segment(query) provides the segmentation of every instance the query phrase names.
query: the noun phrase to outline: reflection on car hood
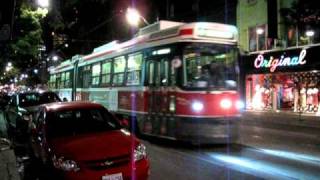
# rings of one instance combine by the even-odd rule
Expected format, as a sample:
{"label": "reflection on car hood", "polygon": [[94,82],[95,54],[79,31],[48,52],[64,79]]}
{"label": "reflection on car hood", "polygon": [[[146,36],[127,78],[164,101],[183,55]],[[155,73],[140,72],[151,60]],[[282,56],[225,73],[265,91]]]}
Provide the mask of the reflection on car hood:
{"label": "reflection on car hood", "polygon": [[130,135],[126,135],[126,134],[119,130],[112,131],[100,133],[81,135],[70,137],[57,138],[50,141],[49,145],[52,149],[55,155],[60,156],[74,160],[79,161],[98,160],[103,158],[107,158],[130,154],[132,145],[137,143],[137,140]]}
{"label": "reflection on car hood", "polygon": [[34,113],[38,111],[39,107],[40,106],[31,106],[30,107],[26,107],[22,108],[29,112]]}

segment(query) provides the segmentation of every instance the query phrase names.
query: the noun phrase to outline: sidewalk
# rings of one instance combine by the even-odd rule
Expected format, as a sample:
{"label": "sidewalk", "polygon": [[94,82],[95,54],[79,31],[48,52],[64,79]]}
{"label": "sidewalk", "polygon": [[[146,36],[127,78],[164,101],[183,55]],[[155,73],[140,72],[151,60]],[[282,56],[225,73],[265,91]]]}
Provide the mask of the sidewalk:
{"label": "sidewalk", "polygon": [[320,116],[302,113],[302,114],[298,113],[283,111],[278,112],[272,111],[252,111],[248,110],[243,112],[242,120],[247,121],[267,122],[284,125],[291,125],[303,127],[316,128],[320,128]]}
{"label": "sidewalk", "polygon": [[18,173],[16,162],[16,159],[13,150],[9,149],[10,150],[5,150],[1,151],[0,149],[0,179],[3,180],[20,180],[20,177]]}
{"label": "sidewalk", "polygon": [[[16,162],[16,158],[13,150],[8,148],[8,147],[3,144],[0,143],[0,179],[3,180],[20,180],[20,176],[19,175],[17,166]],[[6,136],[6,132],[4,119],[1,110],[0,113],[0,138],[2,138]]]}

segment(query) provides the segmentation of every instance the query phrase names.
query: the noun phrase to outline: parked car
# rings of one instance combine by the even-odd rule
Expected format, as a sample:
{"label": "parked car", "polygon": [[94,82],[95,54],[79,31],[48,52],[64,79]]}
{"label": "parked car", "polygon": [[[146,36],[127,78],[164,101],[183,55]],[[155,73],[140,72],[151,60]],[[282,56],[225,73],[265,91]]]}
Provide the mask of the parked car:
{"label": "parked car", "polygon": [[133,179],[143,180],[148,178],[149,170],[149,162],[147,158],[145,146],[137,139],[121,126],[116,118],[110,113],[102,105],[88,102],[63,102],[47,104],[41,106],[39,115],[35,122],[32,132],[32,147],[35,159],[39,159],[42,164],[49,169],[50,178],[57,179],[104,180]]}
{"label": "parked car", "polygon": [[5,117],[8,127],[8,133],[9,137],[15,141],[18,139],[23,139],[27,138],[26,133],[29,129],[29,124],[31,120],[35,115],[39,107],[39,105],[47,103],[56,102],[61,102],[60,98],[53,92],[46,92],[39,93],[41,92],[31,92],[17,93],[12,95],[10,100],[4,111]]}
{"label": "parked car", "polygon": [[10,97],[7,93],[1,92],[0,93],[0,110],[4,110],[7,105],[8,105],[10,98]]}

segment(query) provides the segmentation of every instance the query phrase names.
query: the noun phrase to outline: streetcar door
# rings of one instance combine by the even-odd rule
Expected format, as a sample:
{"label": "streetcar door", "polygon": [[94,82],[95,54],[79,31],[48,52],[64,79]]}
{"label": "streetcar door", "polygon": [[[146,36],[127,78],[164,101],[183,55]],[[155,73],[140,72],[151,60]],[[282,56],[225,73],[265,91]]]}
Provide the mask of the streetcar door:
{"label": "streetcar door", "polygon": [[169,75],[169,62],[167,58],[159,58],[152,60],[148,61],[148,77],[149,95],[148,108],[149,106],[148,112],[152,127],[152,132],[148,133],[165,135],[165,130],[162,128],[165,117],[167,113],[169,100],[168,102]]}

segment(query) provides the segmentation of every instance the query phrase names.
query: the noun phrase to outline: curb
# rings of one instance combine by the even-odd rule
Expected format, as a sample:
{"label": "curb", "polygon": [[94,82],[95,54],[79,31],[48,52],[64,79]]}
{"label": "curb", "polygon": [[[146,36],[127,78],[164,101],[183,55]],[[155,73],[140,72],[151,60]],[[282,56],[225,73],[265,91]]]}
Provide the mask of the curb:
{"label": "curb", "polygon": [[285,125],[290,125],[304,127],[316,128],[320,128],[320,117],[318,116],[314,116],[301,114],[297,114],[285,112],[265,112],[267,111],[262,112],[258,112],[244,111],[241,119],[244,121],[256,121],[264,123],[271,123]]}

